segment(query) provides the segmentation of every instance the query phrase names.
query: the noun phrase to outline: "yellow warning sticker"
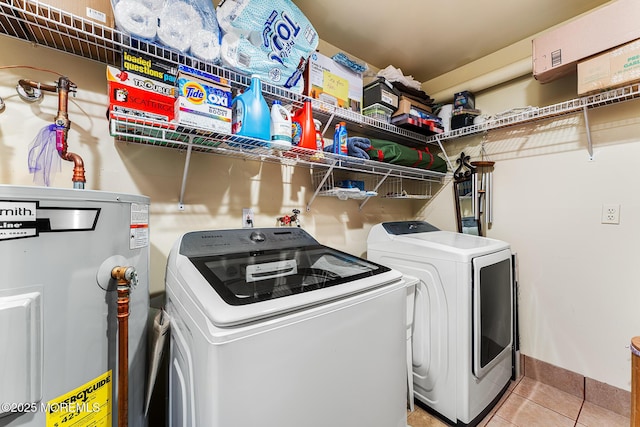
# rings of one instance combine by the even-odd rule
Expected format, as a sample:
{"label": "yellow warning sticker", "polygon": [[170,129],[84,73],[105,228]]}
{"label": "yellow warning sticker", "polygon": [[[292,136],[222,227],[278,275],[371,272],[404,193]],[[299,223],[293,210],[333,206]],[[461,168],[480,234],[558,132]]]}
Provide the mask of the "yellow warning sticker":
{"label": "yellow warning sticker", "polygon": [[63,395],[49,401],[46,405],[46,427],[111,427],[112,423],[112,373],[110,369],[109,371],[93,380]]}

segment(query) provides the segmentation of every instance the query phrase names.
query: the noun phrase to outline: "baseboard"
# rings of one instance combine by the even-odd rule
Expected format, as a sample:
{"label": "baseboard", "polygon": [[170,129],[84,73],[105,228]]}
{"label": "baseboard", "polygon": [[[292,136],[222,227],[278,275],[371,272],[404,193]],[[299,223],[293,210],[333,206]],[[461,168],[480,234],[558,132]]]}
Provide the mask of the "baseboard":
{"label": "baseboard", "polygon": [[631,392],[598,381],[525,355],[521,356],[522,375],[536,380],[581,398],[589,402],[624,416],[629,417],[631,412]]}

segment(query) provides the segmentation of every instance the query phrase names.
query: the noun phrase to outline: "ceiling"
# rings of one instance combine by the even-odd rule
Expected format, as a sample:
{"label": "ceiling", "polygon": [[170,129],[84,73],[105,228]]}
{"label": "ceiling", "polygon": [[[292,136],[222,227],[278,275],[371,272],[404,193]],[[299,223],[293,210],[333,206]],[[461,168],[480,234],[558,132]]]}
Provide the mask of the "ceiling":
{"label": "ceiling", "polygon": [[604,0],[449,0],[442,1],[430,0],[365,1],[344,0],[293,0],[313,25],[322,40],[335,46],[344,52],[355,56],[378,68],[384,68],[390,65],[401,69],[404,75],[413,77],[417,81],[424,82],[532,36],[553,26],[608,2]]}

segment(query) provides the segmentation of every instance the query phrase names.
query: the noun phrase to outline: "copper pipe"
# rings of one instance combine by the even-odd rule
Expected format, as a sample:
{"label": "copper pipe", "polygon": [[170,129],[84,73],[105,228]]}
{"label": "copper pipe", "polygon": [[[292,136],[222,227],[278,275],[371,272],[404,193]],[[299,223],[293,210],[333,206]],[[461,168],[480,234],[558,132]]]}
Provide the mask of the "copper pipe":
{"label": "copper pipe", "polygon": [[[72,180],[74,184],[74,188],[78,188],[83,189],[86,181],[84,171],[84,164],[82,158],[76,153],[67,152],[63,155],[60,155],[61,158],[68,161],[73,161],[74,165]],[[66,147],[66,140],[65,142],[65,149]]]}
{"label": "copper pipe", "polygon": [[119,266],[112,269],[111,275],[113,279],[117,280],[117,292],[118,296],[117,301],[118,337],[118,427],[128,427],[128,370],[129,366],[128,347],[128,337],[129,297],[131,286],[136,274],[135,269],[131,267],[123,267]]}
{"label": "copper pipe", "polygon": [[25,89],[25,91],[29,91],[32,88],[34,88],[51,92],[57,92],[57,87],[53,85],[50,85],[44,84],[30,80],[24,79],[20,79],[18,83],[19,85]]}
{"label": "copper pipe", "polygon": [[30,80],[22,79],[17,83],[26,90],[34,88],[51,92],[57,92],[58,96],[58,110],[54,122],[58,127],[63,129],[62,141],[61,145],[58,149],[59,156],[64,160],[73,162],[74,166],[72,180],[74,188],[84,189],[84,185],[86,181],[85,174],[84,163],[82,159],[78,154],[72,153],[67,151],[67,139],[68,131],[71,126],[71,122],[68,117],[68,93],[76,90],[77,86],[66,77],[60,77],[57,86],[44,84]]}

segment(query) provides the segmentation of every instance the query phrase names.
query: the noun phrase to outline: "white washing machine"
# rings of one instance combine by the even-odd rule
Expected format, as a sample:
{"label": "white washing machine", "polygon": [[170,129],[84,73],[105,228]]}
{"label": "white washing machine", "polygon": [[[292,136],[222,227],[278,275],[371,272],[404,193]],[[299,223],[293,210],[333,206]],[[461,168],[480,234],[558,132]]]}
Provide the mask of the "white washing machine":
{"label": "white washing machine", "polygon": [[368,259],[418,278],[419,282],[416,287],[412,340],[414,393],[417,400],[453,423],[459,425],[476,425],[491,409],[507,389],[512,375],[513,319],[513,291],[512,254],[508,243],[487,238],[440,230],[424,221],[378,223],[372,228],[368,237]]}
{"label": "white washing machine", "polygon": [[178,239],[169,255],[166,274],[167,311],[171,319],[169,418],[171,427],[301,427],[406,427],[406,283],[400,272],[321,245],[301,228],[271,228],[265,229],[214,230],[187,233]]}

